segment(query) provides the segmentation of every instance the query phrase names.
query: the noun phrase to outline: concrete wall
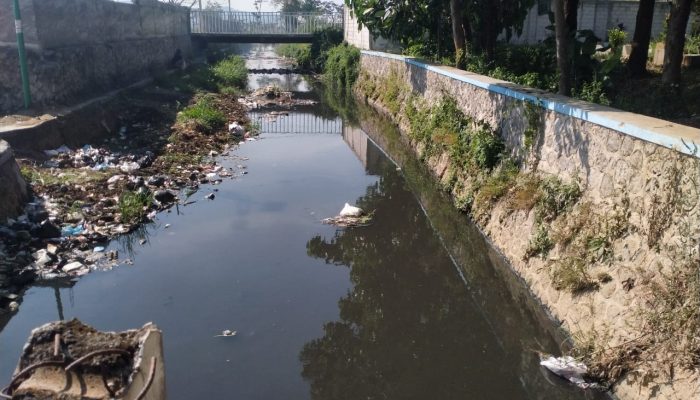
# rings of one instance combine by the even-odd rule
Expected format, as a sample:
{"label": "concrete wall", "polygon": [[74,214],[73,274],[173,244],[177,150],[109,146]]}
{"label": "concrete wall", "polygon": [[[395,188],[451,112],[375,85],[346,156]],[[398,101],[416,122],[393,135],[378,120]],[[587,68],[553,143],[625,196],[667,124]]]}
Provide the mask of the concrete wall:
{"label": "concrete wall", "polygon": [[348,7],[344,5],[344,40],[348,43],[363,50],[371,50],[400,53],[400,45],[397,43],[371,34],[366,27],[358,28],[357,20],[353,16]]}
{"label": "concrete wall", "polygon": [[[191,53],[188,10],[183,7],[170,6],[153,0],[141,0],[132,4],[118,3],[107,0],[21,0],[21,7],[28,57],[32,97],[36,105],[69,102],[84,96],[124,86],[146,77],[152,70],[166,66],[178,50],[186,57]],[[22,103],[20,78],[12,12],[3,12],[12,9],[10,0],[0,0],[0,62],[0,113],[18,109]]]}
{"label": "concrete wall", "polygon": [[0,223],[9,218],[20,214],[28,197],[27,185],[21,175],[12,151],[7,142],[0,140]]}
{"label": "concrete wall", "polygon": [[[696,254],[700,233],[700,170],[700,130],[660,120],[547,93],[452,68],[426,64],[415,59],[384,53],[362,51],[359,87],[382,93],[382,82],[392,78],[430,105],[447,95],[453,97],[465,114],[494,128],[504,140],[511,155],[523,161],[524,171],[578,182],[583,191],[581,202],[590,204],[594,214],[589,214],[587,220],[603,220],[623,208],[628,209],[629,233],[611,243],[614,259],[610,263],[592,262],[588,267],[591,274],[606,272],[613,278],[597,290],[576,294],[555,288],[549,275],[553,263],[565,254],[557,247],[545,258],[525,258],[530,239],[539,228],[533,211],[512,211],[505,199],[493,206],[488,215],[476,218],[479,225],[543,304],[574,336],[590,334],[593,329],[610,336],[607,344],[614,346],[637,337],[642,323],[639,311],[646,303],[650,282],[662,272],[670,275],[679,264],[678,254]],[[696,370],[683,372],[671,383],[662,376],[642,388],[639,381],[625,380],[614,388],[621,399],[654,398],[698,398],[700,394],[700,374]],[[435,175],[458,198],[468,193],[473,177],[463,175],[461,164],[454,164],[449,153],[423,154],[424,144],[411,142]],[[535,105],[538,135],[532,148],[524,146],[524,133],[531,125],[528,109]],[[405,112],[392,113],[374,95],[368,102],[389,114],[405,133],[408,128]],[[563,215],[562,223],[566,224],[577,215]],[[656,245],[649,238],[657,232],[662,227]],[[636,282],[634,288],[625,287],[623,282]]]}

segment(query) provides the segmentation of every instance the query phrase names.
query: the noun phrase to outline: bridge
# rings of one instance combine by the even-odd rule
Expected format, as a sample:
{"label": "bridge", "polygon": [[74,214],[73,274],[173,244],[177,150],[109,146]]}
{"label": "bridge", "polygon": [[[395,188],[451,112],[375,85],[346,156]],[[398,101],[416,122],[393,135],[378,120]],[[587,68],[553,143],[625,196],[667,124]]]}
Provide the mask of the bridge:
{"label": "bridge", "polygon": [[288,135],[289,134],[330,134],[339,135],[343,133],[343,121],[340,117],[330,118],[330,119],[304,112],[284,112],[280,113],[258,112],[251,112],[249,115],[250,120],[258,125],[261,133],[266,134]]}
{"label": "bridge", "polygon": [[237,12],[202,10],[190,10],[190,24],[191,34],[194,39],[210,42],[249,43],[294,43],[311,42],[314,33],[329,28],[343,29],[343,14],[305,13],[261,12]]}

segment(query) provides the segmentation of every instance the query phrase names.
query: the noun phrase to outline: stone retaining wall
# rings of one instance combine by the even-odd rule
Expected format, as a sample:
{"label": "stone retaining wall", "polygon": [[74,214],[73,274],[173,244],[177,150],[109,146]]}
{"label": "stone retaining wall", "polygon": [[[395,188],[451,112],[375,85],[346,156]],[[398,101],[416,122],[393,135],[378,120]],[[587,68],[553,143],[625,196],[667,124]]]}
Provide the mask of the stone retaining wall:
{"label": "stone retaining wall", "polygon": [[[189,30],[189,12],[188,8],[169,5],[153,0],[140,0],[132,4],[118,3],[107,0],[23,0],[21,4],[22,25],[25,35],[33,105],[68,103],[78,98],[126,86],[147,77],[150,73],[168,66],[178,51],[182,57],[188,57],[192,51]],[[0,40],[0,113],[14,111],[22,106],[22,95],[11,0],[0,0]]]}
{"label": "stone retaining wall", "polygon": [[[501,135],[511,156],[523,162],[523,172],[558,177],[567,182],[578,181],[583,190],[581,202],[589,203],[597,216],[611,215],[622,207],[628,210],[629,233],[612,242],[613,259],[605,263],[598,262],[591,266],[591,273],[604,272],[613,279],[600,284],[599,289],[575,294],[554,288],[548,267],[561,255],[556,247],[547,257],[525,258],[526,249],[537,228],[534,212],[514,212],[501,203],[492,208],[488,217],[477,222],[525,280],[535,296],[574,337],[597,332],[608,337],[605,344],[616,345],[638,336],[642,321],[638,315],[650,295],[650,283],[661,279],[661,274],[673,274],[678,265],[676,256],[680,251],[697,257],[700,234],[700,161],[695,144],[700,144],[700,130],[589,103],[585,103],[451,68],[425,64],[415,59],[363,50],[361,61],[361,78],[380,82],[394,78],[432,105],[445,95],[453,97],[466,115],[489,124]],[[652,398],[698,398],[700,391],[698,371],[676,371],[676,381],[658,375],[644,386],[630,374],[615,387],[616,394],[625,399]],[[450,180],[456,167],[448,154],[424,155],[419,144],[413,143],[416,150],[424,159],[439,180]],[[392,116],[405,133],[409,130],[405,115],[392,114],[379,100],[367,98],[368,102]],[[537,136],[532,149],[524,146],[524,133],[535,120]]]}
{"label": "stone retaining wall", "polygon": [[12,151],[7,142],[0,140],[0,223],[9,218],[20,214],[28,197],[27,185],[20,173],[20,171]]}

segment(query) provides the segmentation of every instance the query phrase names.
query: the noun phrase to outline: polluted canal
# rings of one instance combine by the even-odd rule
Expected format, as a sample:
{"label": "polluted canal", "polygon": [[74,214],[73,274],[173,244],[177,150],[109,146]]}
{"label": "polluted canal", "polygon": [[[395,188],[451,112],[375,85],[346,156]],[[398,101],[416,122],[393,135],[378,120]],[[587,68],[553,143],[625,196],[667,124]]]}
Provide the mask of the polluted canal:
{"label": "polluted canal", "polygon": [[[118,331],[139,327],[152,320],[163,332],[167,393],[171,399],[468,399],[572,399],[601,398],[601,394],[576,388],[539,368],[539,353],[561,354],[555,327],[499,257],[464,216],[458,213],[400,141],[394,128],[366,109],[358,121],[344,120],[323,103],[310,104],[317,94],[316,85],[298,74],[249,74],[249,90],[274,85],[302,100],[288,111],[252,111],[251,118],[261,129],[260,137],[242,144],[220,160],[221,165],[248,172],[218,185],[213,200],[203,198],[214,189],[205,187],[192,197],[198,202],[158,214],[155,221],[110,243],[106,248],[129,256],[133,264],[91,273],[69,284],[33,285],[25,293],[17,313],[0,324],[0,381],[9,381],[30,330],[53,320],[77,318],[102,331]],[[347,201],[373,214],[368,226],[345,228],[321,223],[324,218],[335,216]],[[248,67],[255,72],[283,66],[269,45],[246,49]]]}

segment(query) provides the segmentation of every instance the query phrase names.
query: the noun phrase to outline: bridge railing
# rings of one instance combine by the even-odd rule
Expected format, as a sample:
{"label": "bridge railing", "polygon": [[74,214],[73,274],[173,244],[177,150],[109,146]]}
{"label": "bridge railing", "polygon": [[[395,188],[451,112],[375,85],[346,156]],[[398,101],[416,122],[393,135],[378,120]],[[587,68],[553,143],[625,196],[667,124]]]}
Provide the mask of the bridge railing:
{"label": "bridge railing", "polygon": [[328,28],[343,29],[343,15],[312,13],[253,12],[239,12],[196,10],[191,10],[190,14],[191,24],[191,34],[228,34],[251,35],[310,35],[318,31]]}

